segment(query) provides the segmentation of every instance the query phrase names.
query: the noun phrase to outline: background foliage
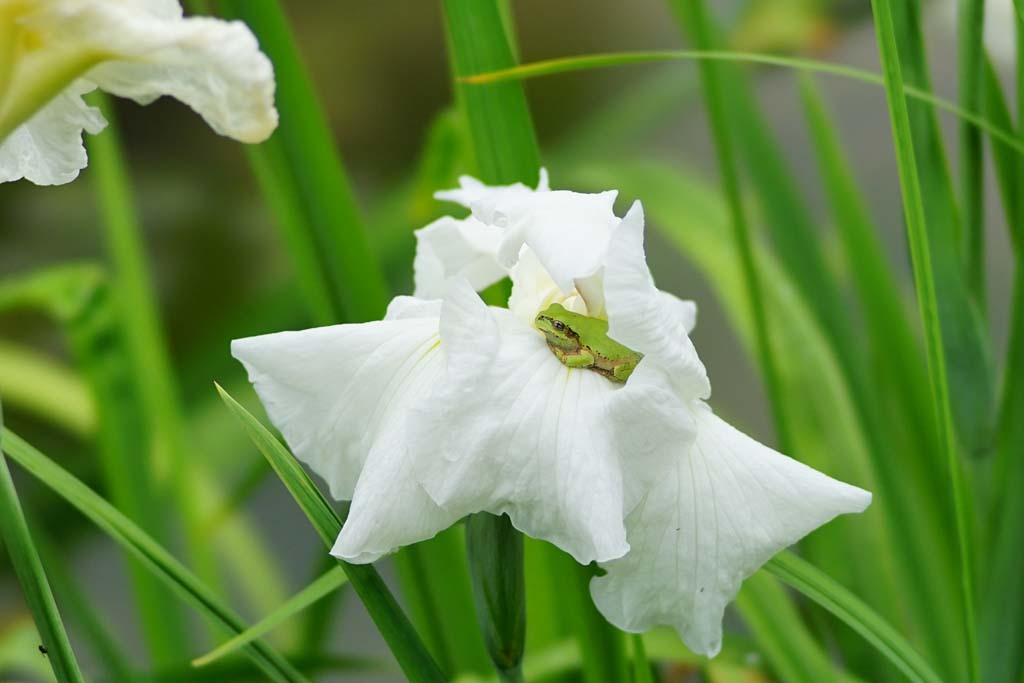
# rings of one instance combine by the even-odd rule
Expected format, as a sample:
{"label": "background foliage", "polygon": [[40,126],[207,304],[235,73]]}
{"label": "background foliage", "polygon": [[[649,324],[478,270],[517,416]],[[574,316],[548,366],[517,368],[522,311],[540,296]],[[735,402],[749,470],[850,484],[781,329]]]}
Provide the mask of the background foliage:
{"label": "background foliage", "polygon": [[[448,209],[430,197],[468,171],[495,182],[531,181],[538,160],[550,168],[554,186],[585,190],[619,188],[623,206],[640,197],[651,225],[649,251],[660,286],[701,304],[695,342],[715,384],[714,407],[745,430],[819,469],[876,492],[867,514],[835,521],[748,581],[728,619],[724,653],[711,663],[696,659],[666,630],[631,639],[607,625],[588,601],[586,570],[545,544],[527,539],[523,547],[526,606],[524,677],[530,681],[714,680],[1022,680],[1024,520],[1024,350],[1020,137],[1017,56],[985,53],[975,1],[963,0],[959,30],[940,5],[909,0],[854,3],[802,0],[607,3],[473,2],[352,4],[225,0],[211,9],[247,21],[276,65],[282,129],[266,144],[248,149],[218,138],[174,101],[146,107],[98,100],[119,123],[90,142],[90,166],[79,181],[60,188],[0,185],[0,382],[15,489],[0,468],[5,552],[0,596],[0,680],[50,680],[52,660],[61,680],[123,680],[402,680],[494,680],[486,642],[524,637],[513,627],[480,635],[462,527],[403,551],[381,567],[402,608],[374,569],[339,567],[322,552],[345,514],[331,507],[260,420],[254,398],[227,349],[233,337],[379,316],[389,295],[410,290],[412,231]],[[615,69],[585,70],[525,82],[452,85],[452,73],[464,76],[565,55],[684,47],[808,56],[885,75],[870,84],[783,67],[693,59]],[[982,118],[939,115],[928,99],[937,95]],[[196,670],[190,662],[234,635],[233,643]],[[53,611],[50,584],[70,635]],[[28,614],[45,615],[37,634]],[[257,634],[240,633],[266,617]]]}

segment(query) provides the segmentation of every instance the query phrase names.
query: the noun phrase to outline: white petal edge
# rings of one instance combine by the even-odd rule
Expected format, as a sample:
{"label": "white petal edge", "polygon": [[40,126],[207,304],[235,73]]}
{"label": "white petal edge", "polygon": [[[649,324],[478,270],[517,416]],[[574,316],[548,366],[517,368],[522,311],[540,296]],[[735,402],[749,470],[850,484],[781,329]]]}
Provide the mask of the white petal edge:
{"label": "white petal edge", "polygon": [[182,17],[169,2],[151,3],[99,2],[92,0],[66,0],[62,2],[40,4],[28,19],[47,34],[46,39],[62,49],[101,50],[112,57],[89,70],[85,77],[106,91],[145,104],[162,95],[169,95],[183,102],[200,114],[215,131],[241,141],[253,143],[265,140],[276,127],[278,118],[274,103],[274,73],[269,59],[261,53],[255,36],[242,22],[203,17]]}
{"label": "white petal edge", "polygon": [[497,257],[502,266],[510,268],[517,262],[524,244],[529,246],[548,273],[566,296],[575,288],[575,280],[594,275],[601,267],[607,255],[611,236],[620,221],[613,212],[617,191],[590,194],[559,190],[506,198],[488,209],[482,218],[479,205],[473,205],[473,214],[482,220],[489,220],[506,229]]}
{"label": "white petal edge", "polygon": [[501,240],[502,230],[495,226],[485,224],[471,217],[463,220],[445,216],[415,232],[417,243],[414,267],[415,296],[423,298],[439,298],[444,296],[454,279],[465,278],[476,291],[480,291],[504,278],[508,272],[496,261],[496,253]]}
{"label": "white petal edge", "polygon": [[500,205],[503,200],[511,197],[524,196],[537,192],[546,192],[550,190],[548,172],[543,166],[539,171],[538,187],[534,189],[522,183],[500,186],[489,186],[478,180],[468,175],[460,176],[458,189],[446,190],[435,192],[434,197],[439,200],[456,203],[471,209],[475,206],[482,217],[478,215],[484,223],[494,224],[493,215],[488,213],[488,208]]}
{"label": "white petal edge", "polygon": [[688,335],[695,322],[695,308],[691,311],[685,303],[657,289],[647,265],[644,247],[644,219],[642,206],[638,200],[631,207],[612,237],[604,272],[604,288],[605,306],[609,323],[609,336],[662,366],[686,398],[707,398],[711,393],[706,371]]}
{"label": "white petal edge", "polygon": [[339,500],[351,500],[369,451],[391,427],[406,398],[412,398],[414,380],[430,365],[435,373],[443,369],[444,359],[438,351],[438,319],[405,298],[390,311],[397,319],[358,324],[339,325],[294,332],[284,332],[232,341],[232,355],[242,362],[272,422],[281,431],[294,454],[327,482],[332,496]]}
{"label": "white petal edge", "polygon": [[696,401],[693,413],[698,433],[692,449],[679,451],[675,463],[627,519],[631,551],[624,558],[603,565],[608,573],[591,581],[591,591],[597,607],[613,624],[626,631],[641,632],[659,624],[673,626],[693,651],[712,658],[721,648],[723,610],[738,592],[741,582],[775,554],[840,514],[862,512],[871,501],[871,493],[832,479],[751,439],[712,414],[705,404]]}
{"label": "white petal edge", "polygon": [[58,185],[71,182],[87,164],[87,155],[82,141],[83,131],[93,134],[98,133],[107,125],[99,110],[86,104],[81,96],[95,88],[90,83],[78,81],[61,93],[10,134],[0,145],[0,182],[8,182],[24,178],[38,185]]}

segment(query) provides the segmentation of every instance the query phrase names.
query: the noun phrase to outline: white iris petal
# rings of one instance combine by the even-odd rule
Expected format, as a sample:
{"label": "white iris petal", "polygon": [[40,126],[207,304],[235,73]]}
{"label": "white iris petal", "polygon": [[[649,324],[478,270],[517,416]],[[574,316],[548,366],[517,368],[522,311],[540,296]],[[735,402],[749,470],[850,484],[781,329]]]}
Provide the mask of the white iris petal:
{"label": "white iris petal", "polygon": [[[12,79],[6,92],[7,101],[0,100],[0,125],[13,111],[28,111],[8,123],[15,128],[0,146],[0,181],[24,177],[41,184],[56,184],[72,180],[86,163],[80,131],[97,132],[96,119],[83,119],[81,107],[68,111],[66,93],[82,94],[96,87],[144,104],[167,94],[191,106],[218,133],[249,143],[265,141],[277,125],[272,64],[260,51],[255,37],[244,24],[205,17],[183,17],[180,4],[172,0],[36,0],[13,5],[0,18],[17,41],[8,58],[13,59]],[[47,94],[30,84],[44,82],[51,78],[55,90]],[[53,108],[53,103],[63,101],[66,106]]]}
{"label": "white iris petal", "polygon": [[425,298],[435,298],[443,296],[452,281],[458,278],[466,278],[476,291],[480,291],[506,277],[506,270],[497,262],[496,253],[502,238],[502,230],[496,226],[484,224],[472,217],[462,220],[446,216],[416,231],[417,246],[414,264],[415,296]]}
{"label": "white iris petal", "polygon": [[87,164],[87,154],[82,142],[83,131],[93,134],[99,133],[106,125],[106,121],[97,109],[86,104],[81,96],[94,88],[89,84],[79,81],[58,95],[0,144],[0,182],[8,182],[24,178],[38,185],[56,185],[71,182]]}
{"label": "white iris petal", "polygon": [[418,431],[412,443],[422,452],[416,460],[426,463],[423,485],[438,504],[462,516],[480,511],[509,515],[514,525],[528,535],[550,541],[582,562],[619,557],[626,552],[620,455],[607,428],[608,401],[618,387],[593,371],[568,369],[555,358],[541,335],[506,309],[488,308],[468,287],[459,292],[460,306],[445,307],[440,335],[448,357],[448,371],[437,392],[418,411]]}
{"label": "white iris petal", "polygon": [[612,623],[626,631],[641,632],[658,625],[674,626],[691,650],[710,657],[720,650],[724,608],[737,594],[742,581],[778,552],[840,514],[862,512],[871,501],[870,493],[830,478],[751,439],[717,418],[703,402],[695,402],[691,409],[696,429],[695,441],[664,442],[666,468],[646,478],[654,484],[627,519],[631,551],[624,558],[603,564],[608,573],[591,581],[591,591],[598,608]]}

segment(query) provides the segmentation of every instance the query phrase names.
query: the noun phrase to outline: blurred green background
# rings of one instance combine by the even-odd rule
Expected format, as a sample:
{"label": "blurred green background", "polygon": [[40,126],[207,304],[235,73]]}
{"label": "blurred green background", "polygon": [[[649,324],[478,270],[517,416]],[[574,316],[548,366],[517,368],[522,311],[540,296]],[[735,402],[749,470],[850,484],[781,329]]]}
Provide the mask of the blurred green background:
{"label": "blurred green background", "polygon": [[[231,338],[310,325],[294,289],[291,264],[239,144],[217,136],[181,104],[165,98],[145,108],[119,99],[117,106],[138,207],[186,406],[198,419],[206,451],[224,465],[226,489],[245,481],[260,458],[222,417],[212,381],[235,387],[245,378],[227,352]],[[292,2],[285,5],[367,220],[372,243],[383,258],[394,294],[411,291],[412,231],[443,208],[413,181],[431,125],[452,99],[440,7],[434,2]],[[692,64],[682,63],[564,75],[527,82],[527,93],[554,187],[576,189],[566,169],[613,166],[623,161],[658,159],[714,182],[715,165]],[[0,279],[56,263],[105,260],[91,171],[87,168],[76,183],[44,189],[24,182],[0,185]],[[680,48],[679,32],[661,1],[520,0],[514,3],[521,62],[582,53]],[[877,51],[866,3],[799,0],[716,3],[721,19],[734,26],[735,49],[792,52],[878,71]],[[713,381],[715,409],[761,441],[774,442],[758,376],[705,277],[649,231],[649,254],[660,286],[699,303],[699,323],[693,338]],[[883,89],[821,77],[860,182],[909,297],[910,283],[898,187]],[[32,480],[17,478],[33,517],[48,531],[123,640],[139,650],[123,568],[114,546]],[[756,92],[825,231],[829,223],[793,75],[781,69],[756,70]],[[277,481],[264,477],[249,507],[275,556],[286,559],[291,589],[298,588],[317,564],[321,546]],[[988,306],[998,357],[1004,347],[1012,261],[993,183],[989,183],[988,276],[991,295]],[[49,426],[15,404],[6,410],[7,423],[92,484],[99,486],[91,450],[81,437]],[[68,352],[50,319],[25,312],[0,315],[0,343],[17,343],[66,364]],[[926,22],[936,94],[955,96],[954,31],[937,5]],[[348,599],[340,628],[347,652],[383,652],[383,646],[356,602]],[[0,633],[26,617],[20,595],[6,567],[0,579]],[[955,135],[955,122],[942,120],[949,138]],[[623,206],[642,195],[620,196]]]}

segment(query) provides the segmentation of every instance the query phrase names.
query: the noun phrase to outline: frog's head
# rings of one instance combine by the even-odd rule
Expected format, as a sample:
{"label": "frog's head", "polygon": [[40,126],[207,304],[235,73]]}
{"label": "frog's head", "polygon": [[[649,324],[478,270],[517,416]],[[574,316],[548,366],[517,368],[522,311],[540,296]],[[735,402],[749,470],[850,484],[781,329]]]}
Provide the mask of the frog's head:
{"label": "frog's head", "polygon": [[535,317],[535,327],[544,334],[549,345],[567,350],[579,349],[580,344],[579,335],[567,324],[568,312],[561,304],[553,304]]}

